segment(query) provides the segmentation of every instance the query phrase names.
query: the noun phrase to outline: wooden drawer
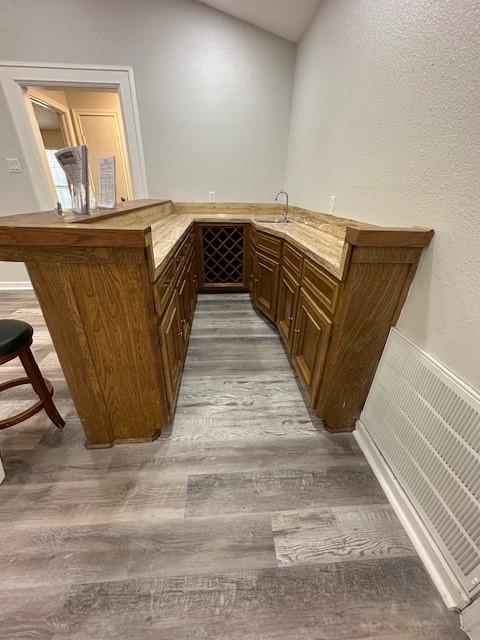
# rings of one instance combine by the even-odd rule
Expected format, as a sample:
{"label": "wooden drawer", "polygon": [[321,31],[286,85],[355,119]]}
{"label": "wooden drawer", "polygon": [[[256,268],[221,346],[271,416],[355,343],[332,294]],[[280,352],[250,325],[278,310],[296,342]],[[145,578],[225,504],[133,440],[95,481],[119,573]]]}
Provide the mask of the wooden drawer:
{"label": "wooden drawer", "polygon": [[257,232],[256,237],[256,249],[272,256],[279,258],[281,254],[282,240],[261,232]]}
{"label": "wooden drawer", "polygon": [[176,252],[174,257],[175,271],[175,275],[178,275],[183,269],[185,267],[188,250],[190,246],[187,241],[184,241],[181,246]]}
{"label": "wooden drawer", "polygon": [[283,257],[282,259],[284,268],[292,275],[298,279],[300,279],[302,271],[303,262],[303,258],[302,254],[286,242],[284,242],[283,249]]}
{"label": "wooden drawer", "polygon": [[172,259],[162,272],[153,285],[153,291],[154,295],[155,307],[157,314],[162,315],[169,301],[170,295],[174,288],[175,271],[174,266],[174,261]]}
{"label": "wooden drawer", "polygon": [[339,283],[333,277],[326,273],[321,267],[316,265],[308,259],[304,259],[302,284],[309,293],[328,313],[333,314],[336,308],[339,292]]}

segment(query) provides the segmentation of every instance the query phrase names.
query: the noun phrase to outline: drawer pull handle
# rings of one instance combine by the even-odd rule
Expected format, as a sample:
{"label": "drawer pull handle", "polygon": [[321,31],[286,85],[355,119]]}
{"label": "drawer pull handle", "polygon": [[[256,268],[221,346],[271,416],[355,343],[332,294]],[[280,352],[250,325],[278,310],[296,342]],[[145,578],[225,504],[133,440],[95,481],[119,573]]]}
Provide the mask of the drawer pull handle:
{"label": "drawer pull handle", "polygon": [[293,316],[289,316],[288,319],[290,321],[294,320],[293,319]]}
{"label": "drawer pull handle", "polygon": [[176,334],[179,336],[183,336],[183,331],[180,331]]}
{"label": "drawer pull handle", "polygon": [[257,278],[255,278],[255,282],[258,282],[260,280]]}
{"label": "drawer pull handle", "polygon": [[183,325],[186,321],[186,319],[181,319],[180,321]]}
{"label": "drawer pull handle", "polygon": [[295,333],[299,333],[300,331],[300,329],[296,328],[295,327],[295,331],[294,329]]}

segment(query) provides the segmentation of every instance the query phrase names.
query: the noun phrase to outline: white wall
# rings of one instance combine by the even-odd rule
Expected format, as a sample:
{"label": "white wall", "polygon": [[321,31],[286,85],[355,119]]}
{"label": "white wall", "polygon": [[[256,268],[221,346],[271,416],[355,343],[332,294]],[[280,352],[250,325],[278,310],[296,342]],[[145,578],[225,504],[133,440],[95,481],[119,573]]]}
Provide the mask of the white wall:
{"label": "white wall", "polygon": [[[293,44],[203,5],[188,0],[54,0],[0,0],[0,60],[62,62],[131,65],[134,69],[150,197],[203,201],[208,199],[208,191],[215,190],[219,201],[271,201],[274,192],[283,186],[295,53]],[[3,156],[21,157],[3,95],[0,90],[0,214],[35,210],[36,204],[25,174],[8,175]],[[23,266],[0,263],[0,280],[26,279]]]}
{"label": "white wall", "polygon": [[330,195],[337,195],[336,213],[388,225],[424,225],[436,229],[433,243],[424,256],[399,323],[400,330],[476,388],[480,390],[480,177],[480,117],[480,3],[476,0],[399,0],[391,3],[384,0],[324,0],[300,44],[297,59],[287,167],[286,187],[298,205],[328,211]]}

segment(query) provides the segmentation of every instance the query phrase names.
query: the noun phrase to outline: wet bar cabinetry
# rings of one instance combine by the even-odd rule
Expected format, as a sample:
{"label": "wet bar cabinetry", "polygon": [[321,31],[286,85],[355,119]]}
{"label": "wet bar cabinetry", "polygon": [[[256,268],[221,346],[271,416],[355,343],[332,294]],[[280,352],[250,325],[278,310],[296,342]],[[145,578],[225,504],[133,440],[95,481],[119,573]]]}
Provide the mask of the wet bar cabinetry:
{"label": "wet bar cabinetry", "polygon": [[168,407],[168,415],[172,416],[174,411],[185,357],[196,303],[199,278],[199,262],[197,234],[192,228],[173,257],[164,266],[153,285],[155,294],[156,309],[159,317],[158,326],[158,338],[160,346]]}
{"label": "wet bar cabinetry", "polygon": [[0,221],[0,260],[25,262],[85,432],[86,447],[106,447],[118,442],[152,441],[173,418],[198,291],[249,291],[254,304],[277,328],[304,390],[307,401],[332,431],[351,430],[361,410],[387,336],[402,307],[423,247],[428,244],[433,232],[425,229],[388,229],[292,208],[293,224],[258,224],[257,217],[278,212],[274,205],[175,203],[169,201],[135,201],[117,210],[65,220],[49,212],[4,217]]}

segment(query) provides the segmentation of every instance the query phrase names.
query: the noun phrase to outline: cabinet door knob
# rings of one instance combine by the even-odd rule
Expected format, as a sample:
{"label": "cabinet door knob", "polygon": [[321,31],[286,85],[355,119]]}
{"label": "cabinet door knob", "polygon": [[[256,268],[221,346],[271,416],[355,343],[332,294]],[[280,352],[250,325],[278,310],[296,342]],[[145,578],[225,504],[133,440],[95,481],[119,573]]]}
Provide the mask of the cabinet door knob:
{"label": "cabinet door knob", "polygon": [[294,320],[293,319],[293,316],[289,316],[288,319],[290,321]]}
{"label": "cabinet door knob", "polygon": [[180,320],[181,324],[184,324],[186,321],[186,319],[182,319]]}
{"label": "cabinet door knob", "polygon": [[183,335],[183,331],[179,331],[177,334],[178,336],[182,336]]}
{"label": "cabinet door knob", "polygon": [[258,282],[260,280],[257,278],[255,278],[255,282]]}
{"label": "cabinet door knob", "polygon": [[296,327],[294,331],[296,332],[294,333],[298,333],[301,331],[297,328]]}

